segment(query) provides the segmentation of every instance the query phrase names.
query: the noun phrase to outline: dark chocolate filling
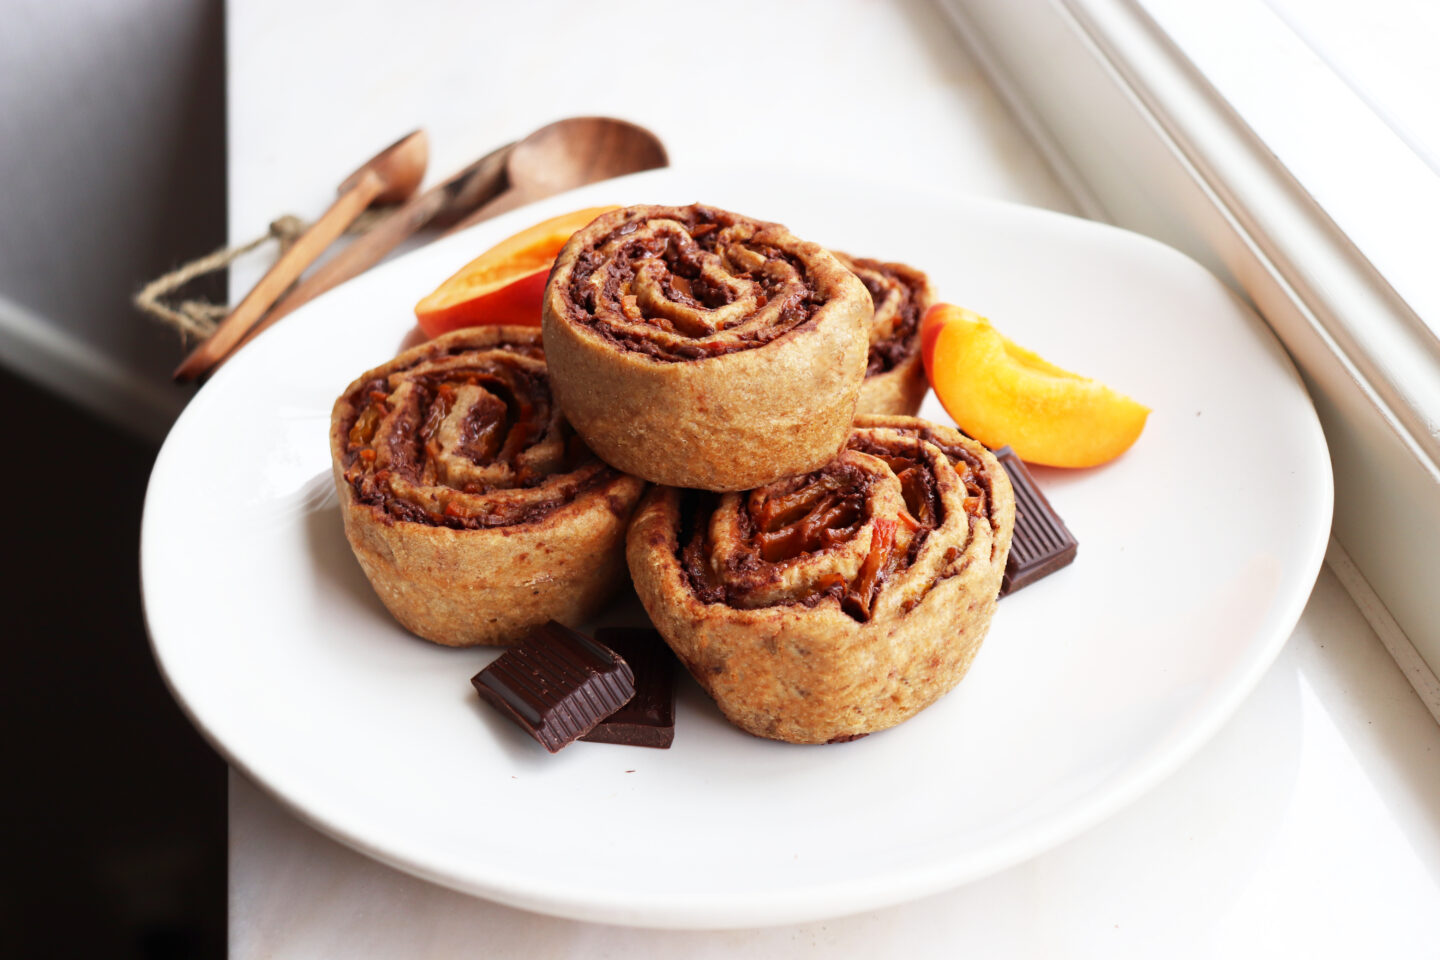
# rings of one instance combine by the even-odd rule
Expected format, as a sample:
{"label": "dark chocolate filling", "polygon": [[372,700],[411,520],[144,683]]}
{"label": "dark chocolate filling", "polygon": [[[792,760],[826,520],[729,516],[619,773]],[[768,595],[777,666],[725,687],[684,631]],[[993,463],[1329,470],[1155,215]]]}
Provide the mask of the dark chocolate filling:
{"label": "dark chocolate filling", "polygon": [[[897,270],[890,264],[870,259],[850,258],[852,269],[870,293],[877,314],[884,307],[886,298],[899,297],[896,307],[900,319],[892,333],[886,338],[870,344],[866,376],[871,377],[892,370],[915,354],[919,347],[919,334],[924,286],[923,277],[915,273]],[[899,284],[899,291],[885,284],[884,279]]]}
{"label": "dark chocolate filling", "polygon": [[[403,405],[389,385],[398,375],[372,379],[348,395],[352,413],[340,426],[346,438],[342,453],[344,475],[358,503],[369,505],[384,519],[460,529],[494,528],[536,522],[588,491],[619,479],[623,475],[599,461],[562,419],[557,421],[564,452],[557,473],[536,470],[519,461],[520,455],[555,429],[553,403],[546,377],[505,361],[504,352],[543,358],[540,347],[527,344],[480,348],[475,365],[406,378],[401,371],[398,380],[416,387]],[[459,387],[475,385],[483,392],[467,412],[450,456],[462,456],[479,467],[500,464],[510,467],[504,481],[491,484],[466,483],[459,493],[481,495],[507,489],[535,489],[563,473],[574,482],[558,483],[553,496],[516,503],[495,501],[492,508],[480,511],[436,510],[394,494],[392,484],[396,478],[418,486],[438,486],[439,446],[435,435],[453,408]],[[459,345],[425,359],[459,356],[474,347]],[[378,430],[387,417],[393,418],[383,436]]]}
{"label": "dark chocolate filling", "polygon": [[[771,306],[776,297],[786,297],[775,323],[719,341],[697,339],[692,343],[666,344],[650,339],[641,332],[617,327],[604,321],[605,312],[619,313],[622,298],[642,261],[662,261],[666,274],[662,287],[670,302],[690,307],[714,309],[732,301],[731,292],[713,284],[701,274],[702,254],[716,254],[720,229],[751,221],[732,213],[700,205],[665,209],[664,218],[682,224],[689,238],[642,236],[605,256],[599,252],[613,241],[634,234],[640,225],[640,211],[626,211],[627,220],[582,250],[573,266],[566,298],[570,322],[590,328],[618,349],[642,354],[660,362],[680,362],[709,358],[761,346],[791,331],[807,328],[825,301],[808,281],[800,291],[787,290],[779,275],[762,267],[732,275],[736,278],[759,286],[759,307]],[[755,237],[739,245],[764,257],[767,262],[784,261],[801,277],[808,275],[802,258]],[[661,329],[668,322],[641,309],[643,319]],[[598,295],[590,279],[603,270],[603,280]]]}
{"label": "dark chocolate filling", "polygon": [[[784,562],[806,553],[818,553],[850,541],[868,519],[864,505],[875,475],[851,465],[835,464],[810,474],[782,481],[745,495],[745,509],[740,511],[740,533],[751,548],[728,554],[722,576],[711,567],[714,548],[709,535],[710,518],[720,504],[718,494],[681,491],[677,558],[687,586],[701,602],[733,605],[755,587],[755,579],[739,590],[729,581],[744,573],[770,585],[780,581]],[[868,622],[880,592],[891,576],[912,566],[928,536],[946,520],[938,485],[922,444],[933,444],[952,462],[967,489],[964,508],[971,524],[982,515],[993,522],[990,482],[978,457],[960,445],[947,443],[928,426],[916,428],[886,428],[902,434],[902,441],[878,437],[862,428],[852,433],[849,447],[884,460],[899,482],[907,509],[896,519],[875,519],[870,550],[855,577],[847,582],[839,573],[821,578],[805,596],[784,601],[809,606],[834,598],[855,621]],[[895,548],[903,527],[913,533],[903,550]]]}

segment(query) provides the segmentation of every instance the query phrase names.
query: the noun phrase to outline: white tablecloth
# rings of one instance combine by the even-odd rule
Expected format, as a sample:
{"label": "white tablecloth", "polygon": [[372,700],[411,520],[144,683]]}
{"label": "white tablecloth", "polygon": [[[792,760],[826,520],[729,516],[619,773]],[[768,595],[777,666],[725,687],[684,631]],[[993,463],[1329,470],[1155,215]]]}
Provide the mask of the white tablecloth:
{"label": "white tablecloth", "polygon": [[[234,958],[605,957],[994,956],[1219,957],[1436,955],[1440,941],[1440,731],[1335,577],[1326,570],[1286,650],[1230,723],[1169,781],[1101,826],[1019,867],[917,903],[825,922],[753,931],[683,932],[625,929],[544,917],[488,903],[400,874],[320,836],[232,773],[230,952]],[[230,230],[234,240],[255,236],[282,210],[314,216],[349,169],[392,138],[419,125],[431,132],[431,175],[444,175],[498,144],[564,115],[602,114],[634,119],[661,134],[677,167],[735,161],[923,183],[1069,211],[1069,201],[937,10],[922,2],[740,0],[720,6],[638,3],[300,5],[278,0],[232,3],[227,15]],[[235,290],[246,289],[263,265],[252,260],[235,268]]]}

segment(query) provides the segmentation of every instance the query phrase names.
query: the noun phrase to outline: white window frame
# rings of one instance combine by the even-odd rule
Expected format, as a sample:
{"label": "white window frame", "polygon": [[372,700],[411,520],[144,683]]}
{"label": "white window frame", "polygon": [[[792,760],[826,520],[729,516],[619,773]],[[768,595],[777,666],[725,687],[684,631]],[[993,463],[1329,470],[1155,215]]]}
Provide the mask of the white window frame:
{"label": "white window frame", "polygon": [[[1146,8],[1146,0],[940,0],[996,87],[1088,216],[1149,234],[1190,254],[1251,300],[1289,350],[1314,400],[1331,449],[1337,491],[1331,563],[1432,708],[1440,708],[1434,675],[1440,668],[1440,534],[1440,342],[1393,285],[1364,255],[1189,55]],[[1412,300],[1440,299],[1440,276],[1423,289],[1408,275]],[[1248,0],[1200,4],[1205,18],[1233,12]],[[1176,30],[1184,29],[1168,0],[1151,0]]]}

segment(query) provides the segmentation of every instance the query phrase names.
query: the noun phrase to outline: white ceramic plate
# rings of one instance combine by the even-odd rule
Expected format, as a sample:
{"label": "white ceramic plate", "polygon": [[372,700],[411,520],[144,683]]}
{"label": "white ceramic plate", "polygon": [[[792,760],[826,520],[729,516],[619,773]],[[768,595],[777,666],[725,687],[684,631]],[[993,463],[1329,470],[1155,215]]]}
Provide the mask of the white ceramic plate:
{"label": "white ceramic plate", "polygon": [[[1253,686],[1291,632],[1315,580],[1327,540],[1332,496],[1329,460],[1313,409],[1287,357],[1262,322],[1208,273],[1168,247],[1120,230],[1032,209],[869,184],[662,171],[597,186],[508,215],[383,267],[310,304],[255,342],[199,393],[171,432],[151,476],[141,541],[145,606],[156,655],[174,693],[199,728],[231,762],[321,831],[405,871],[514,906],[592,921],[672,927],[755,926],[820,918],[905,901],[976,878],[1041,852],[1110,814],[1164,777],[1211,735]],[[438,648],[407,635],[377,602],[346,544],[331,487],[327,434],[331,402],[357,374],[391,357],[412,326],[412,304],[480,250],[539,218],[602,202],[688,203],[697,199],[788,224],[798,235],[859,255],[907,261],[929,272],[942,298],[980,310],[1016,341],[1143,400],[1155,410],[1139,443],[1116,463],[1087,472],[1037,471],[1038,479],[1081,543],[1076,564],[1003,601],[969,677],[942,701],[901,727],[848,744],[806,748],[763,741],[733,730],[689,678],[682,683],[674,748],[664,751],[580,742],[552,756],[477,700],[468,679],[496,654]],[[932,396],[924,415],[949,422]]]}

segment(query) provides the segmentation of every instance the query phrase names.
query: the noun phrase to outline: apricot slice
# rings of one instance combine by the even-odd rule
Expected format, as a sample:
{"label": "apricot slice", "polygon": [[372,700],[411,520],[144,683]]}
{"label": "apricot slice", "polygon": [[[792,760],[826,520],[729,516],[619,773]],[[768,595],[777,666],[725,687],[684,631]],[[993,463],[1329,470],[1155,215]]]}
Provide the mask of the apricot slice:
{"label": "apricot slice", "polygon": [[504,240],[468,263],[415,306],[416,319],[424,332],[431,338],[461,327],[502,324],[539,326],[544,288],[548,274],[561,249],[575,232],[615,206],[605,206],[579,210],[540,222]]}
{"label": "apricot slice", "polygon": [[943,406],[963,431],[992,449],[1010,445],[1025,462],[1062,467],[1088,467],[1108,462],[1127,450],[1141,434],[1150,410],[1099,382],[1062,369],[1003,336],[986,318],[952,304],[935,304],[922,319],[922,353],[927,376]]}

